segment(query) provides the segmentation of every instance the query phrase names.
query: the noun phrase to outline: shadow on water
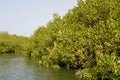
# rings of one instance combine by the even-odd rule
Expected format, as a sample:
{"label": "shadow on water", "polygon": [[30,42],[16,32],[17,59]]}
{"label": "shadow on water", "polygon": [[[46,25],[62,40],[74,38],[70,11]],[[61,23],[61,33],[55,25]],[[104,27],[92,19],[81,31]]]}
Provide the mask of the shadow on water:
{"label": "shadow on water", "polygon": [[48,68],[44,66],[40,66],[36,60],[32,60],[27,58],[22,57],[24,56],[19,56],[12,54],[3,54],[1,55],[0,56],[0,80],[75,80],[74,73],[74,71],[65,69],[56,70],[51,68]]}

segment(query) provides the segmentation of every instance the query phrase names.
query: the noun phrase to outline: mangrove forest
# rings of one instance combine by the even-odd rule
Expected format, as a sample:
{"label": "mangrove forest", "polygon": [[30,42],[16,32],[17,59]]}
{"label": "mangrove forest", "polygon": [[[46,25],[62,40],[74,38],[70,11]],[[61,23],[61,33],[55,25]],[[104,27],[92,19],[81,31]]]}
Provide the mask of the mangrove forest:
{"label": "mangrove forest", "polygon": [[76,80],[120,80],[120,0],[84,0],[86,1],[81,0],[77,0],[77,5],[73,8],[69,10],[68,11],[64,16],[59,16],[59,14],[55,13],[53,15],[53,19],[48,22],[45,26],[39,26],[30,37],[20,36],[18,36],[14,34],[10,34],[6,32],[0,32],[0,55],[3,54],[9,54],[13,53],[23,55],[32,59],[38,59],[37,63],[44,66],[53,68],[54,69],[59,69],[63,68],[75,70],[75,74]]}

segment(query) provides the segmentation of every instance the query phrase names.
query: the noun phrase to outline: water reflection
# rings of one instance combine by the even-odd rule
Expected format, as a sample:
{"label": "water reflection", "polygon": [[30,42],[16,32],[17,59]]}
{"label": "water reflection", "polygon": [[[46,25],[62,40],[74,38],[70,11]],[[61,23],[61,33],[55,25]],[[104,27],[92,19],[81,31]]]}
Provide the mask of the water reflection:
{"label": "water reflection", "polygon": [[11,54],[13,55],[7,54],[3,55],[0,55],[0,80],[75,80],[74,73],[74,71],[63,69],[58,70],[54,70],[51,68],[47,68],[43,66],[41,66],[34,60],[23,58],[22,56],[18,56]]}

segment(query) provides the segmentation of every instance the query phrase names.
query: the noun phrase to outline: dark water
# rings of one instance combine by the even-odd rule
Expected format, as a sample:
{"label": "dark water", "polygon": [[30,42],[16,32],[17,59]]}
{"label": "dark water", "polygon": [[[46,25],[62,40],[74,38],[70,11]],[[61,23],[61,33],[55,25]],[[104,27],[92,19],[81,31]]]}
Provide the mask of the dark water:
{"label": "dark water", "polygon": [[3,54],[1,55],[0,53],[0,80],[75,80],[74,73],[74,71],[65,69],[55,70],[54,70],[51,68],[47,68],[44,66],[40,66],[37,61],[36,63],[34,60],[27,59],[21,56],[17,56],[13,54]]}

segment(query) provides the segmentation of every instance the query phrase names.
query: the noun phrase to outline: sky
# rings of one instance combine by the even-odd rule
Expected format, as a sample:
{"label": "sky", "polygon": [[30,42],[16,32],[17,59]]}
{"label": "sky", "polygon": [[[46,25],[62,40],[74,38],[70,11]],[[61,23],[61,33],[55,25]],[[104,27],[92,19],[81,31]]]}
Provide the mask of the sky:
{"label": "sky", "polygon": [[57,12],[60,16],[64,16],[67,12],[67,11],[71,9],[75,6],[77,5],[77,0],[0,0],[0,31],[4,31],[9,33],[10,34],[14,34],[26,36],[31,36],[36,29],[40,26],[44,26],[46,25],[48,21],[52,20],[53,16],[53,14]]}

